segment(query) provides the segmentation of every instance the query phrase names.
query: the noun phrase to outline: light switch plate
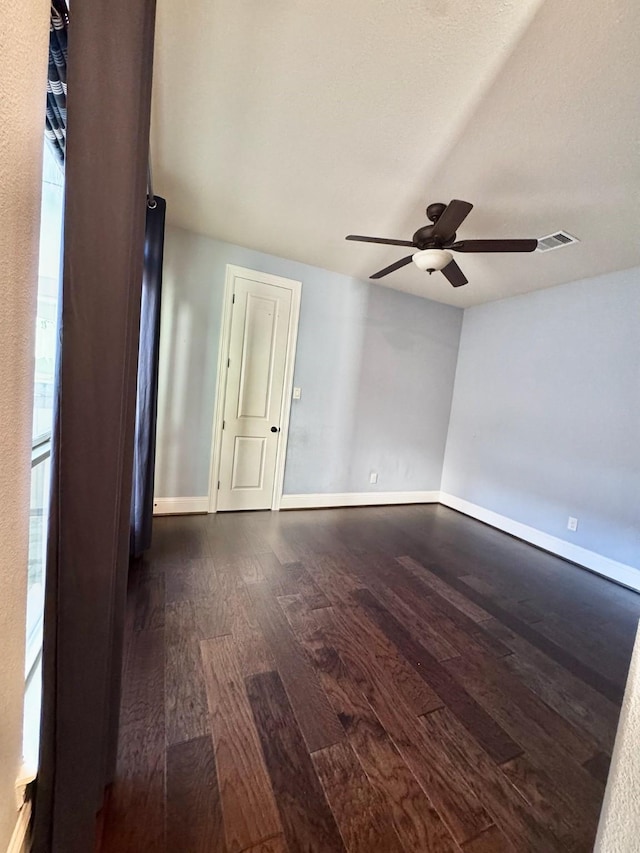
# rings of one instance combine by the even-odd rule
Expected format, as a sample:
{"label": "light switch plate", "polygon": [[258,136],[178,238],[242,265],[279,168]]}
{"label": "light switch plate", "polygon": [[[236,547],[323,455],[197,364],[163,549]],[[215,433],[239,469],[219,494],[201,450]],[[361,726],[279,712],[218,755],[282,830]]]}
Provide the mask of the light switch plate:
{"label": "light switch plate", "polygon": [[301,399],[301,388],[299,387],[294,387],[293,390],[293,400],[297,400]]}

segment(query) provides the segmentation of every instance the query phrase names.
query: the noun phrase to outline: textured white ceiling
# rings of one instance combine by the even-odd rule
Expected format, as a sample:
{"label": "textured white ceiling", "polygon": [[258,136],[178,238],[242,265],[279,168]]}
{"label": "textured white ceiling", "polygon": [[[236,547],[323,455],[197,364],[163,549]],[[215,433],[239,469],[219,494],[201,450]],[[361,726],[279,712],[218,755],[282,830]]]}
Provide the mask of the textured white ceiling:
{"label": "textured white ceiling", "polygon": [[635,0],[304,0],[192,0],[178,9],[171,0],[159,0],[155,67],[152,150],[156,190],[167,197],[169,222],[196,232],[362,278],[408,253],[404,249],[345,242],[348,232],[408,239],[425,222],[426,203],[462,197],[476,206],[459,231],[459,238],[538,237],[563,228],[581,239],[581,244],[545,254],[456,256],[471,283],[455,291],[441,275],[428,276],[410,265],[379,283],[455,305],[466,306],[640,264],[640,50],[640,4]]}

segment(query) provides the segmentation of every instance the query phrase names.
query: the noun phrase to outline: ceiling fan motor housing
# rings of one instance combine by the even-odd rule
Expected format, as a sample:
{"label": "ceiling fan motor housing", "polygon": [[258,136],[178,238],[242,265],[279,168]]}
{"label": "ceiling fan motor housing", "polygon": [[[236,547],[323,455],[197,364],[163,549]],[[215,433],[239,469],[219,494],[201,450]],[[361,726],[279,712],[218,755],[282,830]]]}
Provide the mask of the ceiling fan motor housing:
{"label": "ceiling fan motor housing", "polygon": [[445,210],[447,205],[442,203],[431,203],[426,209],[426,214],[428,219],[433,223],[435,223]]}
{"label": "ceiling fan motor housing", "polygon": [[433,231],[436,223],[424,226],[415,232],[412,239],[416,246],[421,250],[429,248],[440,248],[448,246],[455,242],[456,236],[455,232],[444,240],[440,238],[433,238]]}

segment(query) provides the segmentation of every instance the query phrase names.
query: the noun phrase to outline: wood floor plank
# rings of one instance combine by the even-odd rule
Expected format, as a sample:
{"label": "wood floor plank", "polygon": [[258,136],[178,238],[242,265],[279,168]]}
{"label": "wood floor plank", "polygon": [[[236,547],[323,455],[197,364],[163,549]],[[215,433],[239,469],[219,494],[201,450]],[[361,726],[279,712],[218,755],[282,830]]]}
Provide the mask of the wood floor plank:
{"label": "wood floor plank", "polygon": [[110,794],[107,817],[104,826],[101,853],[156,853],[165,849],[165,731],[164,708],[165,695],[164,672],[164,629],[137,632],[132,639],[127,667],[124,674],[117,759],[116,778]]}
{"label": "wood floor plank", "polygon": [[[531,624],[542,621],[544,614],[538,610],[528,600],[520,600],[512,598],[496,589],[492,585],[482,578],[471,575],[465,575],[460,577],[460,581],[471,587],[477,591],[489,597],[505,609],[513,613],[524,622]],[[486,611],[481,611],[486,614],[484,619],[492,618]]]}
{"label": "wood floor plank", "polygon": [[[462,608],[453,603],[452,597],[456,600],[455,596],[442,596],[438,589],[423,582],[420,572],[424,567],[412,559],[407,565],[400,563],[399,576],[395,577],[387,572],[387,576],[397,592],[410,607],[421,613],[425,619],[430,619],[456,646],[462,655],[467,648],[498,657],[510,654],[510,649],[496,637],[485,631],[484,624],[491,615],[482,610],[485,618],[480,620],[470,618]],[[430,573],[431,577],[436,578],[434,574]]]}
{"label": "wood floor plank", "polygon": [[226,842],[230,853],[237,853],[266,838],[279,834],[282,830],[269,777],[265,765],[259,740],[245,688],[234,640],[229,636],[201,641],[203,664],[219,783]]}
{"label": "wood floor plank", "polygon": [[276,599],[265,585],[257,584],[251,587],[251,596],[261,628],[275,660],[299,725],[310,752],[329,746],[343,739],[343,731],[321,685],[317,675],[303,649],[296,639],[286,618]]}
{"label": "wood floor plank", "polygon": [[410,605],[391,587],[381,583],[370,582],[369,587],[386,609],[408,628],[414,637],[439,661],[458,656],[466,646],[466,642],[459,642],[455,645],[456,632],[448,631],[443,619],[437,612],[429,608],[428,600],[424,599],[418,602],[413,596]]}
{"label": "wood floor plank", "polygon": [[488,619],[478,623],[470,619],[447,600],[434,592],[425,602],[439,614],[439,621],[445,631],[451,634],[452,640],[458,647],[463,655],[467,649],[480,653],[484,653],[497,658],[505,657],[511,653],[509,647],[485,629]]}
{"label": "wood floor plank", "polygon": [[216,544],[210,539],[213,554],[216,558],[216,565],[220,559],[228,560],[241,559],[245,557],[255,558],[261,553],[267,553],[271,550],[268,543],[257,525],[253,523],[254,520],[231,513],[223,513],[216,519],[217,523],[219,540]]}
{"label": "wood floor plank", "polygon": [[262,573],[266,582],[275,581],[279,576],[283,565],[272,551],[267,552],[256,555],[260,564]]}
{"label": "wood floor plank", "polygon": [[261,842],[242,852],[245,853],[290,853],[290,852],[283,835],[279,835]]}
{"label": "wood floor plank", "polygon": [[184,850],[190,853],[227,853],[213,747],[210,735],[171,746],[167,749],[167,808],[166,827],[168,851]]}
{"label": "wood floor plank", "polygon": [[194,600],[215,594],[215,567],[212,559],[208,557],[189,561],[185,560],[167,567],[165,571],[165,597],[167,603],[190,599]]}
{"label": "wood floor plank", "polygon": [[442,853],[454,853],[460,850],[437,812],[389,737],[363,694],[352,679],[337,652],[330,645],[317,613],[309,612],[300,596],[287,596],[279,599],[290,623],[317,668],[327,695],[369,780],[386,802],[392,816],[396,832],[406,851],[433,850]]}
{"label": "wood floor plank", "polygon": [[257,616],[246,586],[237,574],[226,571],[221,571],[218,578],[218,594],[225,605],[229,629],[235,641],[239,664],[243,677],[260,672],[271,671],[275,666],[275,660],[258,622]]}
{"label": "wood floor plank", "polygon": [[396,832],[406,851],[436,850],[442,853],[453,853],[460,850],[439,815],[359,689],[349,677],[347,670],[338,654],[331,647],[325,647],[317,655],[318,664],[323,674],[323,683],[348,737],[350,743],[371,783],[385,800],[392,816]]}
{"label": "wood floor plank", "polygon": [[[533,722],[557,743],[559,749],[566,753],[571,759],[582,764],[598,751],[597,741],[585,730],[569,722],[541,699],[522,682],[512,674],[504,659],[498,660],[484,655],[468,654],[466,656],[477,675],[499,695],[502,702],[517,708],[521,719]],[[456,663],[450,665],[455,669]]]}
{"label": "wood floor plank", "polygon": [[231,633],[229,620],[226,611],[225,604],[220,595],[210,597],[202,597],[196,600],[184,599],[166,605],[167,618],[180,627],[181,632],[189,632],[197,640],[212,638]]}
{"label": "wood floor plank", "polygon": [[417,715],[428,712],[442,705],[443,700],[402,655],[398,654],[398,649],[380,627],[371,619],[365,609],[353,600],[350,606],[341,605],[340,609],[344,612],[349,621],[352,633],[363,646],[362,656],[369,659],[377,671],[377,680],[385,682],[390,695],[400,696],[410,709]]}
{"label": "wood floor plank", "polygon": [[586,770],[596,779],[604,785],[606,784],[608,777],[611,760],[611,756],[603,752],[599,752],[583,763]]}
{"label": "wood floor plank", "polygon": [[[387,608],[403,622],[411,624],[411,630],[423,639],[425,644],[439,661],[460,654],[460,648],[454,645],[447,631],[443,630],[442,619],[429,604],[427,600],[416,595],[414,590],[405,588],[404,584],[398,584],[397,563],[388,558],[366,554],[360,557],[342,558],[341,564],[336,565],[336,561],[326,561],[318,568],[320,579],[325,574],[326,591],[328,595],[333,594],[333,603],[351,603],[351,593],[361,588],[367,588],[373,592]],[[469,635],[465,635],[465,644]]]}
{"label": "wood floor plank", "polygon": [[334,853],[345,849],[333,815],[327,802],[281,680],[276,672],[253,675],[246,680],[248,695],[279,810],[286,841],[292,850],[303,850],[309,853]]}
{"label": "wood floor plank", "polygon": [[527,803],[498,767],[462,726],[450,711],[445,708],[420,718],[429,739],[438,743],[440,748],[464,776],[467,782],[489,812],[498,827],[517,849],[555,851],[566,853],[566,839],[555,837],[543,822],[536,819]]}
{"label": "wood floor plank", "polygon": [[154,524],[152,545],[148,555],[151,563],[158,567],[162,567],[168,570],[177,566],[186,566],[194,562],[211,558],[208,537],[209,521],[206,516],[168,516],[154,520]]}
{"label": "wood floor plank", "polygon": [[386,636],[357,603],[354,596],[361,588],[351,576],[346,573],[340,576],[334,559],[316,565],[318,582],[337,608],[348,609],[348,620],[354,637],[359,639],[363,647],[363,654],[368,658],[368,666],[373,668],[379,681],[386,683],[390,692],[399,693],[417,715],[441,706],[442,700],[416,672],[410,664],[398,654],[397,650]]}
{"label": "wood floor plank", "polygon": [[376,849],[383,850],[387,853],[402,853],[402,847],[385,802],[370,782],[350,745],[342,742],[314,753],[312,757],[316,772],[322,784],[348,853],[368,853]]}
{"label": "wood floor plank", "polygon": [[248,554],[243,554],[239,555],[230,555],[219,561],[215,560],[216,568],[219,572],[225,572],[230,571],[238,574],[242,581],[249,584],[259,582],[264,582],[267,578],[262,565],[259,559],[258,555]]}
{"label": "wood floor plank", "polygon": [[587,666],[617,686],[620,696],[624,691],[628,669],[625,659],[621,659],[616,645],[605,639],[607,632],[602,624],[595,631],[593,623],[590,619],[567,619],[563,613],[552,612],[545,615],[545,618],[534,626],[537,632],[564,649],[582,664]]}
{"label": "wood floor plank", "polygon": [[352,573],[352,560],[351,556],[322,555],[306,560],[305,564],[317,584],[333,605],[338,605],[350,601],[350,593],[362,587],[362,583],[358,576]]}
{"label": "wood floor plank", "polygon": [[528,641],[576,676],[616,704],[622,703],[623,687],[586,664],[559,644],[548,638],[537,629],[538,625],[529,625],[480,593],[466,585],[451,573],[440,567],[437,574],[458,592],[462,586],[469,598],[479,605],[500,622]]}
{"label": "wood floor plank", "polygon": [[399,556],[396,561],[417,575],[422,582],[443,598],[447,600],[462,613],[475,622],[482,622],[492,615],[452,587],[427,568],[408,556]]}
{"label": "wood floor plank", "polygon": [[281,564],[285,564],[299,561],[303,555],[297,550],[286,536],[280,531],[274,531],[266,537],[271,550]]}
{"label": "wood floor plank", "polygon": [[503,833],[494,825],[474,839],[466,843],[463,847],[464,853],[522,853],[521,848],[514,847],[505,837]]}
{"label": "wood floor plank", "polygon": [[165,636],[166,656],[166,736],[168,745],[196,738],[208,733],[208,711],[198,636],[193,631],[193,607],[181,602],[177,607],[172,605],[167,607]]}
{"label": "wood floor plank", "polygon": [[396,831],[406,851],[436,850],[440,853],[454,853],[460,849],[431,801],[375,715],[363,710],[357,705],[342,704],[345,709],[340,717],[350,742],[371,782],[386,800],[392,815]]}
{"label": "wood floor plank", "polygon": [[514,737],[522,744],[529,742],[533,733],[540,740],[556,744],[553,753],[563,755],[573,764],[582,764],[598,751],[596,741],[586,732],[574,726],[548,706],[523,684],[504,672],[504,663],[500,668],[492,659],[467,656],[464,660],[458,659],[445,662],[445,667],[456,674],[467,684],[472,692],[481,696],[480,700],[493,713],[509,721],[504,724],[514,733]]}
{"label": "wood floor plank", "polygon": [[[471,619],[464,611],[423,581],[415,568],[409,568],[397,560],[368,558],[368,562],[398,596],[425,621],[431,623],[458,649],[458,653],[463,653],[467,648],[500,657],[510,653],[509,648],[484,630],[484,621]],[[418,565],[414,560],[409,565],[414,566]],[[485,618],[489,618],[489,614],[485,614]]]}
{"label": "wood floor plank", "polygon": [[589,814],[597,812],[603,795],[602,786],[552,738],[534,720],[527,716],[517,704],[513,703],[493,685],[481,668],[465,657],[446,662],[445,666],[451,669],[466,687],[475,697],[521,745],[531,761],[538,767],[554,779],[556,784],[566,790],[580,809]]}
{"label": "wood floor plank", "polygon": [[296,555],[295,560],[281,561],[284,562],[301,562],[313,556],[316,552],[317,546],[313,534],[308,525],[302,524],[297,520],[293,514],[284,520],[283,530],[286,540],[293,550]]}
{"label": "wood floor plank", "polygon": [[525,754],[502,764],[500,769],[527,802],[539,821],[547,825],[557,838],[565,838],[566,850],[590,852],[597,827],[598,817],[595,813],[587,817],[581,809],[575,807],[572,797],[567,795],[564,789],[531,762]]}
{"label": "wood floor plank", "polygon": [[300,594],[279,596],[278,603],[296,639],[307,655],[322,681],[322,671],[318,664],[323,658],[323,653],[328,644],[324,628],[315,611],[310,609]]}
{"label": "wood floor plank", "polygon": [[137,631],[164,628],[165,622],[165,580],[164,573],[152,572],[143,561],[142,565],[134,566],[130,571],[128,598],[134,600],[134,616],[132,630]]}
{"label": "wood floor plank", "polygon": [[362,645],[353,639],[349,623],[340,607],[316,611],[317,617],[322,619],[330,640],[345,664],[349,676],[363,693],[402,757],[455,839],[459,843],[474,837],[493,822],[463,778],[439,751],[438,744],[429,742],[416,717],[400,698],[385,690],[385,682],[376,677],[376,673],[362,657]]}
{"label": "wood floor plank", "polygon": [[247,534],[252,549],[251,553],[259,557],[262,553],[273,553],[268,541],[268,533],[274,518],[266,513],[256,513],[251,515],[246,514],[239,520]]}
{"label": "wood floor plank", "polygon": [[301,594],[310,610],[331,606],[331,602],[318,586],[304,566],[300,563],[292,563],[282,567],[277,577],[272,579],[270,587],[274,595],[279,596],[295,594]]}
{"label": "wood floor plank", "polygon": [[536,647],[496,620],[490,620],[486,628],[498,636],[513,649],[514,654],[504,659],[504,665],[551,707],[573,724],[589,732],[604,752],[612,752],[619,714],[619,707],[586,684]]}
{"label": "wood floor plank", "polygon": [[412,664],[422,677],[436,692],[447,706],[461,721],[494,760],[500,763],[521,753],[522,749],[486,712],[430,653],[414,640],[407,630],[387,611],[378,602],[368,591],[363,590],[354,594],[358,602],[377,623],[406,659]]}
{"label": "wood floor plank", "polygon": [[442,598],[432,591],[430,595],[422,597],[424,591],[420,589],[418,579],[411,579],[417,581],[417,585],[404,580],[397,591],[407,606],[414,610],[424,621],[428,621],[456,650],[457,654],[447,656],[451,657],[466,653],[468,650],[487,654],[497,657],[502,657],[511,653],[508,647],[484,629],[485,622],[477,623],[470,619],[447,600]]}

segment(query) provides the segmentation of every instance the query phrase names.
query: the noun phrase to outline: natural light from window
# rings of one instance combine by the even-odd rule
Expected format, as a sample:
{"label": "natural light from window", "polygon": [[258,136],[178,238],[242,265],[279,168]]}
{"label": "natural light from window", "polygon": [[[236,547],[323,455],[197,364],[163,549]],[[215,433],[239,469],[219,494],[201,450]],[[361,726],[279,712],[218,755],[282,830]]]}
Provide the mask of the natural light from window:
{"label": "natural light from window", "polygon": [[44,577],[49,501],[51,439],[53,411],[55,368],[58,336],[58,300],[61,266],[62,220],[63,208],[63,172],[46,140],[44,152],[36,328],[31,492],[29,540],[27,613],[23,755],[25,768],[35,773],[38,762],[41,692],[42,635],[44,599]]}

